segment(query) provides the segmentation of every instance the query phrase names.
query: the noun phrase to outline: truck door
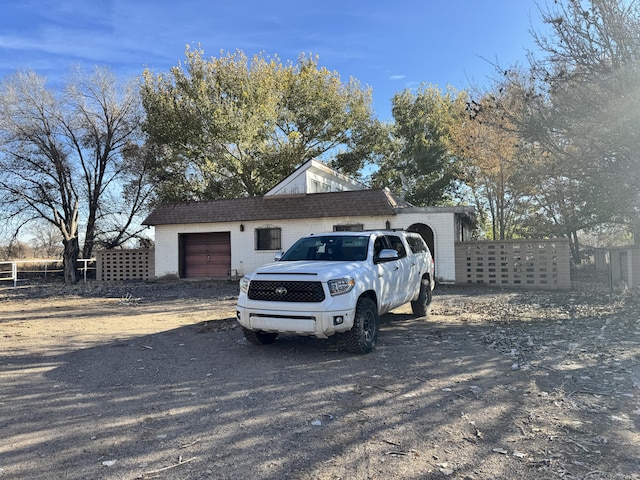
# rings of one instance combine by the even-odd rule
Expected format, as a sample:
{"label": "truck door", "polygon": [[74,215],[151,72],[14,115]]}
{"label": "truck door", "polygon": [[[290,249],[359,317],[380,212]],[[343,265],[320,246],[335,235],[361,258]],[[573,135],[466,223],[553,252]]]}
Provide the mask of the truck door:
{"label": "truck door", "polygon": [[397,268],[394,261],[380,260],[380,254],[382,250],[390,248],[385,236],[379,236],[374,240],[373,251],[373,257],[374,269],[377,274],[375,289],[378,295],[379,311],[380,314],[387,312],[392,304],[397,293],[397,284],[394,280]]}
{"label": "truck door", "polygon": [[413,297],[412,272],[411,259],[402,238],[396,235],[386,235],[387,241],[391,248],[398,252],[398,259],[392,262],[395,273],[396,281],[396,293],[394,303],[396,307],[409,301]]}

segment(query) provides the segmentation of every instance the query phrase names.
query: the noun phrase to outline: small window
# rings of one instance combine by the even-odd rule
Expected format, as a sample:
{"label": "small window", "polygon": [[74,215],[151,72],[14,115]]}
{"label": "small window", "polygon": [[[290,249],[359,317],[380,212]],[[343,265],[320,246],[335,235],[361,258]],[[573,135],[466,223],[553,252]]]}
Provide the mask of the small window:
{"label": "small window", "polygon": [[421,252],[425,252],[429,249],[426,244],[422,238],[417,235],[407,235],[406,239],[412,252],[415,253]]}
{"label": "small window", "polygon": [[343,231],[354,231],[359,232],[364,230],[364,228],[363,224],[346,224],[342,225],[334,225],[332,230],[338,232]]}
{"label": "small window", "polygon": [[398,253],[399,258],[403,258],[406,257],[407,253],[403,243],[400,237],[396,236],[390,236],[392,235],[388,236],[387,237],[387,238],[391,246],[391,248],[395,249]]}
{"label": "small window", "polygon": [[260,228],[255,230],[255,250],[281,250],[281,228]]}

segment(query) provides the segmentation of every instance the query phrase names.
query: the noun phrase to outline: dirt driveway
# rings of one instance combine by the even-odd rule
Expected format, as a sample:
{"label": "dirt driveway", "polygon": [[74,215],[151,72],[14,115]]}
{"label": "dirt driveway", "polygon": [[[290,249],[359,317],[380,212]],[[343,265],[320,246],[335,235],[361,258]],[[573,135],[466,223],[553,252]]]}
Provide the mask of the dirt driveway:
{"label": "dirt driveway", "polygon": [[274,345],[258,347],[246,343],[234,320],[236,284],[203,282],[197,283],[57,286],[0,290],[0,479],[471,479],[640,479],[640,301],[637,295],[580,293],[512,292],[439,287],[430,319],[415,319],[403,308],[383,317],[379,344],[371,355],[353,355],[341,350],[336,342],[282,335]]}

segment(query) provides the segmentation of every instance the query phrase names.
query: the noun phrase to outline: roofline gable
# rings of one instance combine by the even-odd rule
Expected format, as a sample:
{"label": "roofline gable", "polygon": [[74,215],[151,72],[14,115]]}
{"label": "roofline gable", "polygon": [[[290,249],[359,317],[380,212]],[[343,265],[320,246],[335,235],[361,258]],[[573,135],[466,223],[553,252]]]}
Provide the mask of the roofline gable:
{"label": "roofline gable", "polygon": [[342,185],[348,185],[354,187],[347,190],[356,190],[367,189],[364,185],[352,178],[333,169],[320,160],[314,159],[310,159],[301,165],[288,176],[268,191],[265,196],[281,195],[278,191],[285,189],[287,186],[292,184],[302,176],[305,176],[305,191],[299,193],[303,194],[316,192],[306,192],[307,185],[306,172],[315,170],[327,175],[327,179],[333,177],[336,181]]}

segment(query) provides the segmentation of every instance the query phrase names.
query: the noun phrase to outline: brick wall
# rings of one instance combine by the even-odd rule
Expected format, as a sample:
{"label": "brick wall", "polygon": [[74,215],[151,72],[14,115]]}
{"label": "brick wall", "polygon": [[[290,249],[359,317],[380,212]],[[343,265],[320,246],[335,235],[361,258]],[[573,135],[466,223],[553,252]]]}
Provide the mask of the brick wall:
{"label": "brick wall", "polygon": [[150,249],[116,249],[114,250],[101,250],[96,252],[96,280],[101,281],[145,280],[154,278],[155,274],[154,263],[154,250]]}
{"label": "brick wall", "polygon": [[515,241],[493,242],[484,241],[456,242],[456,284],[482,284],[490,286],[532,288],[555,290],[567,290],[571,288],[569,243],[565,240],[531,240],[527,241]]}

